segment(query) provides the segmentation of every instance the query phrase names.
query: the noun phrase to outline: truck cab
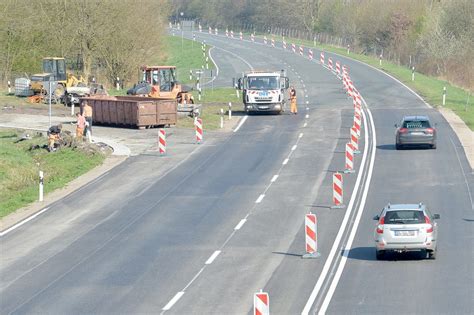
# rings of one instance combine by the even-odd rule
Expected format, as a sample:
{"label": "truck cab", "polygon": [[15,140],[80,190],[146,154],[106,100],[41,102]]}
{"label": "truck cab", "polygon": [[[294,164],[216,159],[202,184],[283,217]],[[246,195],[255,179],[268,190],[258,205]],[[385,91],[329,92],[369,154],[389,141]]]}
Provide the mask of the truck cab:
{"label": "truck cab", "polygon": [[243,91],[242,95],[243,99],[244,109],[247,112],[275,112],[280,113],[285,110],[286,100],[286,91],[289,86],[289,81],[285,74],[284,70],[279,71],[253,71],[245,73],[238,81],[237,88]]}

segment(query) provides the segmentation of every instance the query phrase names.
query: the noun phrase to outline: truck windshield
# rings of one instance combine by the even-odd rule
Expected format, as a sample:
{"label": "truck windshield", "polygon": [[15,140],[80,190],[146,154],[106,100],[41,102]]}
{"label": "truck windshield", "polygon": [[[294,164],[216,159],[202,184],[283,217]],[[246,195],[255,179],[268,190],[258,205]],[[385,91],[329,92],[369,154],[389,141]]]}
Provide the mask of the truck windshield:
{"label": "truck windshield", "polygon": [[277,77],[273,76],[260,76],[256,77],[248,77],[248,89],[255,90],[272,90],[279,89],[279,85],[278,82]]}

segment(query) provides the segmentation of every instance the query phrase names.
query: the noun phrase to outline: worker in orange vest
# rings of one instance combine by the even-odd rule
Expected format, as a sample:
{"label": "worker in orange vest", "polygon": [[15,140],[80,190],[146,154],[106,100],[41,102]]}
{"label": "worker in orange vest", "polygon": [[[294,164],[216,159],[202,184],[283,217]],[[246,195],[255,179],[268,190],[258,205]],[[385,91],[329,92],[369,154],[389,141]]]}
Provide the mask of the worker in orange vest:
{"label": "worker in orange vest", "polygon": [[290,112],[294,114],[297,114],[297,100],[296,91],[294,87],[292,85],[289,92],[290,94]]}

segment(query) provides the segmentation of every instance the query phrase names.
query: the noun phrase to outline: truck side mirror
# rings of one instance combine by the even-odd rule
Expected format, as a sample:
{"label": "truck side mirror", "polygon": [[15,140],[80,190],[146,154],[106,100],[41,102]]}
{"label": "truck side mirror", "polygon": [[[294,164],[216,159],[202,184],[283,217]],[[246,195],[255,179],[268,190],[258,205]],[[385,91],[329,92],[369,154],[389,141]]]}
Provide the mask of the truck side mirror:
{"label": "truck side mirror", "polygon": [[373,220],[377,220],[377,221],[381,218],[379,217],[381,216],[377,215],[373,217]]}

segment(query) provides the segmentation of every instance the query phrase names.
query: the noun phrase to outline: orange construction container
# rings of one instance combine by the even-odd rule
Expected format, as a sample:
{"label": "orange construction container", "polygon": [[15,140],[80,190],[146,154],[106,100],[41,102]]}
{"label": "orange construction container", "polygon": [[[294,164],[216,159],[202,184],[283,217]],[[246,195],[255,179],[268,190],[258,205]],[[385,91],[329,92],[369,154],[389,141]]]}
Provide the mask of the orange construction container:
{"label": "orange construction container", "polygon": [[177,101],[174,99],[159,99],[147,97],[129,96],[95,96],[83,98],[80,100],[87,100],[93,109],[93,122],[99,124],[103,124],[120,126],[137,127],[141,129],[161,126],[166,125],[175,125],[177,122]]}

